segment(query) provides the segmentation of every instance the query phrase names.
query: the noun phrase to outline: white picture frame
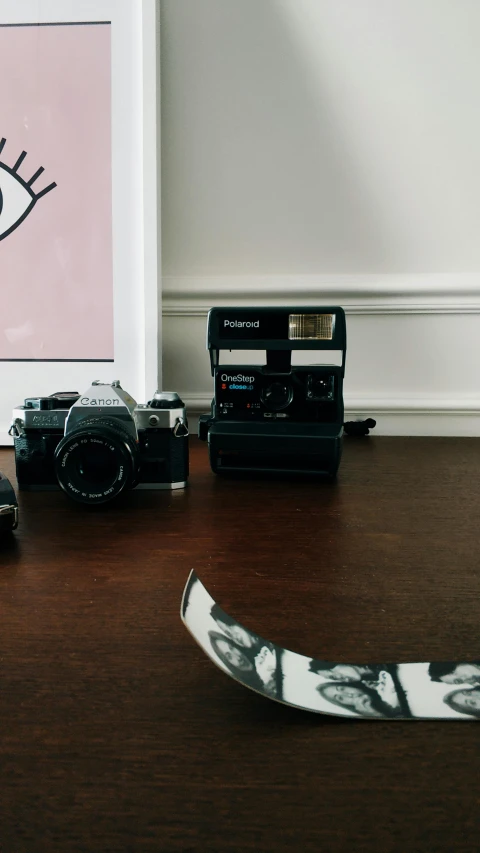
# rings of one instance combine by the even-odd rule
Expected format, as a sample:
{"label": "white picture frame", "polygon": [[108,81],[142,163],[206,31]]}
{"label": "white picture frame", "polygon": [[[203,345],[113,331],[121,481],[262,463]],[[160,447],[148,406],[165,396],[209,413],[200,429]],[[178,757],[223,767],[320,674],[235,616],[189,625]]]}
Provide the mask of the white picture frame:
{"label": "white picture frame", "polygon": [[[159,291],[160,251],[160,179],[159,156],[160,133],[159,92],[159,0],[42,0],[0,0],[0,25],[64,23],[111,22],[112,119],[112,202],[114,325],[114,360],[107,363],[91,361],[0,361],[0,446],[13,443],[8,433],[13,408],[22,403],[25,396],[47,395],[62,390],[84,390],[96,379],[107,382],[118,378],[126,390],[139,402],[146,402],[161,385],[161,299]],[[0,312],[2,294],[0,281]]]}

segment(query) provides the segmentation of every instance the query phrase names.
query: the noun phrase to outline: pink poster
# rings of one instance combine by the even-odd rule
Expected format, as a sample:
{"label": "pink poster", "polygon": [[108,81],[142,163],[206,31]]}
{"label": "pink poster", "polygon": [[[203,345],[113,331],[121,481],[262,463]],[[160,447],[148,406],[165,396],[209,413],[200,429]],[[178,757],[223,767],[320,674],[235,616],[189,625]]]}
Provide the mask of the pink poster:
{"label": "pink poster", "polygon": [[0,26],[0,360],[113,361],[113,327],[111,141],[111,28],[109,23]]}

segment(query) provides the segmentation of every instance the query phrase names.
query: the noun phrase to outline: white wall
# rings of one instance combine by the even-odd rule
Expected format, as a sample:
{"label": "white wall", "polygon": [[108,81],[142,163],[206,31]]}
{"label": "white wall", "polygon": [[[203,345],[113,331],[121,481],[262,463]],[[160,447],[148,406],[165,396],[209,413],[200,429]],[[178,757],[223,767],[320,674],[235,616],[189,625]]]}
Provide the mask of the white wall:
{"label": "white wall", "polygon": [[205,410],[212,391],[205,342],[205,314],[212,305],[339,303],[347,309],[348,354],[345,393],[348,416],[377,415],[379,433],[480,435],[480,54],[480,2],[471,0],[162,0],[162,239],[164,328],[164,385],[183,393],[191,412]]}

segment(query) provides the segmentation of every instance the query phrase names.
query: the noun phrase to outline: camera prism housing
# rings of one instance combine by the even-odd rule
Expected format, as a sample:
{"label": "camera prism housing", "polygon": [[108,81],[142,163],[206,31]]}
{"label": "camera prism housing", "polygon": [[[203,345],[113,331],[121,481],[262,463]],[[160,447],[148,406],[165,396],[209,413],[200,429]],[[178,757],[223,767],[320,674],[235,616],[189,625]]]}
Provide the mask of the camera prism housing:
{"label": "camera prism housing", "polygon": [[[341,457],[344,415],[343,390],[346,350],[346,327],[344,310],[338,307],[294,308],[212,308],[208,317],[207,342],[214,381],[214,396],[210,414],[201,416],[199,422],[199,437],[208,442],[210,463],[214,473],[251,472],[312,475],[332,480],[336,475]],[[336,351],[341,354],[341,364],[318,363],[305,366],[292,366],[293,350],[312,350],[325,353]],[[266,363],[262,365],[220,363],[220,352],[226,350],[266,350]]]}
{"label": "camera prism housing", "polygon": [[188,428],[184,404],[176,393],[158,391],[147,404],[139,404],[123,389],[117,380],[110,384],[95,382],[82,396],[76,392],[60,392],[47,397],[31,397],[13,411],[13,420],[10,432],[14,439],[17,479],[20,490],[49,490],[61,488],[73,499],[85,504],[100,504],[109,501],[125,489],[178,489],[186,486],[188,474]]}

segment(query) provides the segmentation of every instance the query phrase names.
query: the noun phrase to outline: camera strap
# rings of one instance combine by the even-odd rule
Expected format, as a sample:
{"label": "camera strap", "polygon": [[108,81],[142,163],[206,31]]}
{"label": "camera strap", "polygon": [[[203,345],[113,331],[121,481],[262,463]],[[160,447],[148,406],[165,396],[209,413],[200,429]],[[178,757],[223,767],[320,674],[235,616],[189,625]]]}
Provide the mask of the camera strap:
{"label": "camera strap", "polygon": [[11,530],[16,528],[18,523],[18,505],[13,487],[8,479],[4,475],[0,473],[0,532],[7,530]]}
{"label": "camera strap", "polygon": [[376,421],[370,417],[365,420],[362,420],[345,422],[343,425],[345,432],[348,436],[362,437],[369,434],[369,430],[374,428],[376,425]]}

